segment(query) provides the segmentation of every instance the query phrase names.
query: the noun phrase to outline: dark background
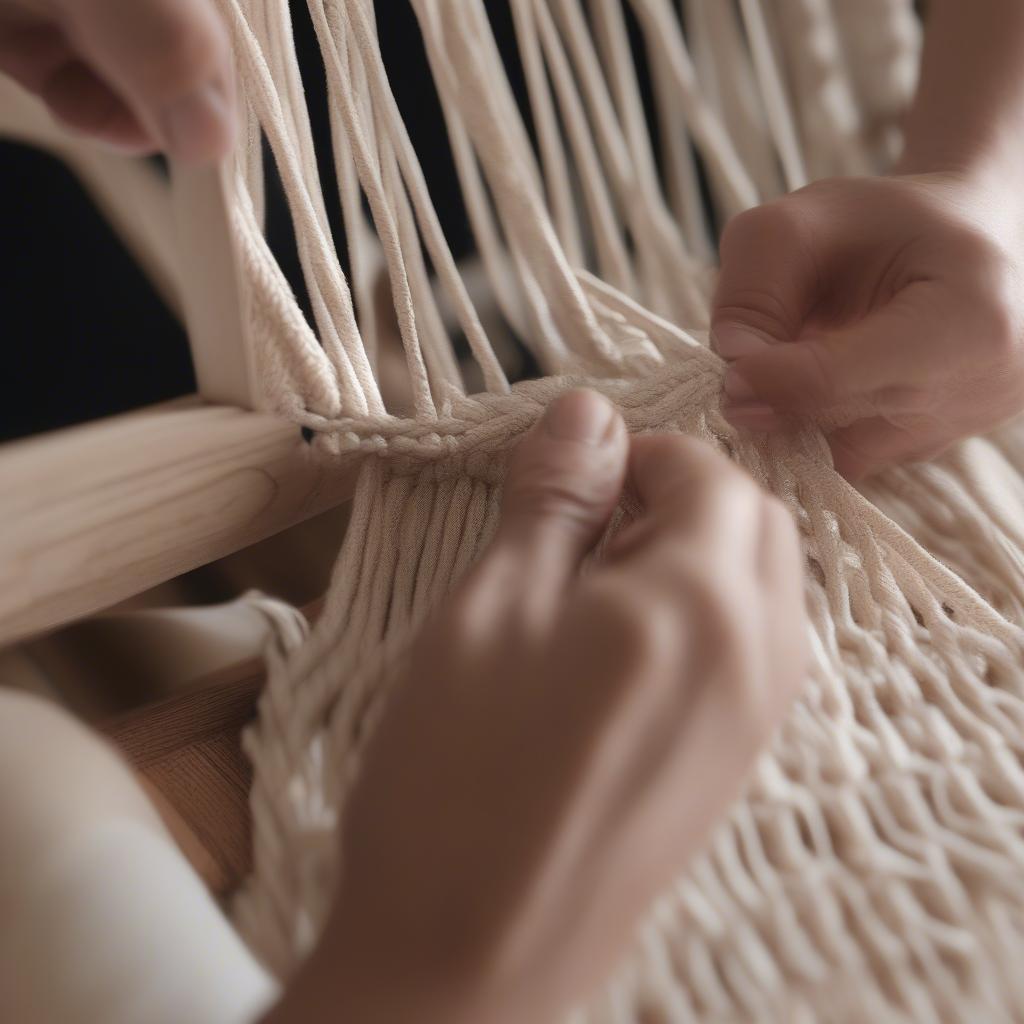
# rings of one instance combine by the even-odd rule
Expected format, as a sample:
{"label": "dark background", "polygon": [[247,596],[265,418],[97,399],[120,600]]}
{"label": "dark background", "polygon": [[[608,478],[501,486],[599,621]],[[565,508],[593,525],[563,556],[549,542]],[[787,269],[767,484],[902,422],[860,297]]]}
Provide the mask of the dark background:
{"label": "dark background", "polygon": [[[68,171],[52,157],[13,143],[0,141],[0,326],[4,351],[0,366],[0,441],[117,413],[194,391],[195,384],[185,334]],[[408,3],[395,0],[378,5],[378,28],[389,77],[423,168],[439,216],[456,258],[465,255],[472,245],[456,176],[443,134],[443,122],[414,16]],[[325,196],[336,195],[329,160],[330,148],[322,63],[303,1],[291,5]],[[302,304],[305,296],[284,204],[269,160],[267,238]],[[506,0],[486,3],[510,79],[522,105],[524,89]],[[337,249],[343,261],[345,250],[338,203],[328,203]]]}

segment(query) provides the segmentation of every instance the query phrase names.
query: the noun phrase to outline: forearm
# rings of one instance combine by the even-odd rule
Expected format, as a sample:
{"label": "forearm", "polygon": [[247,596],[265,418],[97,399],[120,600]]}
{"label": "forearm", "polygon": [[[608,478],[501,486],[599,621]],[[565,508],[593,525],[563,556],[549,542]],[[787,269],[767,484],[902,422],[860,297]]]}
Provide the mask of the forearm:
{"label": "forearm", "polygon": [[289,984],[280,1001],[260,1020],[259,1024],[317,1024],[340,1021],[351,1024],[467,1024],[484,1019],[499,1024],[528,1019],[543,1022],[544,1016],[530,1014],[529,998],[490,998],[483,977],[455,962],[431,965],[423,970],[404,968],[396,939],[396,954],[388,955],[372,937],[373,925],[368,923],[364,942],[358,939],[359,928],[344,929],[354,936],[340,935],[338,927],[329,926],[319,945]]}
{"label": "forearm", "polygon": [[911,173],[953,171],[997,179],[1024,168],[1024,4],[1017,0],[931,0],[926,10],[924,51],[918,90],[905,126],[905,150],[898,169]]}

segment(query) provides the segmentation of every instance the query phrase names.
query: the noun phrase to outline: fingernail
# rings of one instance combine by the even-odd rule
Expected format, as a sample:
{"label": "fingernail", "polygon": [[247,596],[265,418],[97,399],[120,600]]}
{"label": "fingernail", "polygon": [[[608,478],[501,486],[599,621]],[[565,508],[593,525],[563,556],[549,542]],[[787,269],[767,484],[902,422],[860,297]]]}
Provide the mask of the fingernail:
{"label": "fingernail", "polygon": [[724,375],[723,388],[725,394],[732,404],[750,403],[757,401],[757,395],[754,389],[736,368],[732,367]]}
{"label": "fingernail", "polygon": [[724,359],[735,359],[764,350],[768,343],[761,337],[748,329],[732,324],[724,324],[712,330],[713,349]]}
{"label": "fingernail", "polygon": [[176,100],[164,110],[160,118],[160,127],[167,150],[170,155],[187,162],[198,162],[215,158],[226,150],[234,129],[234,114],[223,87],[218,81],[210,81],[187,95]]}
{"label": "fingernail", "polygon": [[544,428],[549,436],[558,440],[565,440],[597,446],[609,439],[613,433],[617,417],[616,410],[607,399],[595,392],[589,391],[572,391],[556,399],[549,407],[543,418]]}
{"label": "fingernail", "polygon": [[768,432],[774,431],[783,425],[782,417],[769,405],[757,402],[741,404],[727,404],[722,407],[723,416],[734,426],[749,430]]}

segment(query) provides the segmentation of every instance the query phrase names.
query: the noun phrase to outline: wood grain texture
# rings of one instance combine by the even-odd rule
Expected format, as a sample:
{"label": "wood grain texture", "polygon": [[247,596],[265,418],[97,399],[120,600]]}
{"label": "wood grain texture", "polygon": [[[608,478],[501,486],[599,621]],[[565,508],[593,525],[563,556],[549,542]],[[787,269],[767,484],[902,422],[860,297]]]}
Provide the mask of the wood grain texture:
{"label": "wood grain texture", "polygon": [[[220,898],[229,895],[252,869],[250,803],[251,767],[241,748],[241,732],[257,715],[257,702],[265,680],[262,658],[253,658],[219,670],[190,683],[190,692],[131,711],[100,724],[100,729],[130,763],[178,845],[210,890]],[[323,598],[302,607],[305,617],[314,624],[323,610]]]}
{"label": "wood grain texture", "polygon": [[346,500],[354,490],[357,462],[341,470],[318,464],[294,425],[265,415],[195,401],[158,406],[0,447],[0,613],[0,646],[104,608],[191,569],[231,553]]}
{"label": "wood grain texture", "polygon": [[238,733],[244,725],[254,717],[257,697],[263,684],[264,674],[260,659],[253,659],[213,674],[197,683],[190,692],[139,709],[101,724],[102,730],[119,748],[136,769],[144,770],[184,749],[226,734]]}
{"label": "wood grain texture", "polygon": [[258,392],[245,340],[224,180],[227,170],[220,165],[198,167],[181,165],[172,160],[170,164],[174,220],[178,238],[178,269],[182,283],[182,304],[199,394],[207,401],[253,409]]}
{"label": "wood grain texture", "polygon": [[220,897],[230,893],[251,869],[251,827],[248,799],[252,770],[241,748],[241,731],[255,716],[257,698],[263,684],[263,670],[257,659],[223,670],[198,683],[194,691],[133,712],[105,724],[101,729],[131,764],[178,845],[210,890]]}

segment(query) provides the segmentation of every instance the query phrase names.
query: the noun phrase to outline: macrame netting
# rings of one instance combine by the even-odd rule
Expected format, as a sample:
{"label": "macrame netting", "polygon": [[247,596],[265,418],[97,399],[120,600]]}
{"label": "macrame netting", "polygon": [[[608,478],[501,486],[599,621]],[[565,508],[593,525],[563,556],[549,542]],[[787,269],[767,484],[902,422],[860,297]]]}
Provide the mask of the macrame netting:
{"label": "macrame netting", "polygon": [[[881,172],[898,147],[898,118],[913,90],[920,33],[909,3],[887,0],[686,0],[681,13],[667,0],[412,0],[443,115],[477,253],[472,267],[453,260],[387,79],[376,33],[389,8],[366,0],[308,0],[327,83],[337,196],[322,191],[287,5],[282,0],[218,0],[233,35],[247,126],[227,174],[233,237],[242,280],[243,316],[266,405],[307,428],[314,454],[330,463],[364,459],[349,530],[319,622],[307,636],[294,617],[281,618],[258,722],[246,738],[253,765],[254,871],[234,907],[241,932],[277,974],[287,976],[313,944],[329,903],[345,799],[388,678],[413,631],[481,551],[494,527],[506,453],[557,393],[583,382],[614,399],[632,430],[684,431],[718,444],[788,505],[802,533],[813,658],[808,685],[737,804],[701,856],[651,912],[626,963],[578,1019],[598,1021],[1011,1021],[1024,998],[1019,952],[1024,941],[1024,434],[969,441],[935,464],[891,471],[861,494],[836,475],[817,431],[770,442],[737,435],[718,412],[722,365],[706,344],[716,227],[741,210],[819,176]],[[312,315],[307,323],[263,236],[265,138],[288,200]],[[511,16],[527,102],[518,105],[488,19]],[[407,406],[386,405],[380,377],[390,334],[402,339]],[[528,348],[546,376],[510,386],[498,353],[512,336]],[[340,203],[348,272],[343,274],[326,213]]]}

